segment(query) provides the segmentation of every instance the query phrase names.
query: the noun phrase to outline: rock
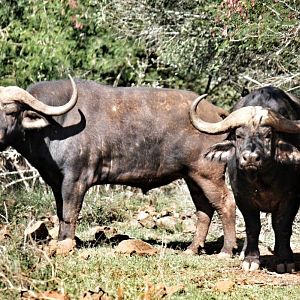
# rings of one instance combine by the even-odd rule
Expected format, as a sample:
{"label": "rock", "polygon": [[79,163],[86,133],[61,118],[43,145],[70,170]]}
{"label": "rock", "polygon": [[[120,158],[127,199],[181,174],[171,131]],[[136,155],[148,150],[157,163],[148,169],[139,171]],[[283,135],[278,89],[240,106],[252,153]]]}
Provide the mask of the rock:
{"label": "rock", "polygon": [[172,211],[168,210],[162,210],[158,215],[157,217],[160,218],[168,216],[171,216],[172,215]]}
{"label": "rock", "polygon": [[109,240],[109,237],[111,237],[117,234],[117,229],[109,226],[94,226],[96,227],[92,227],[89,231],[89,235],[94,235],[94,237],[97,243]]}
{"label": "rock", "polygon": [[157,227],[159,227],[167,230],[173,232],[176,230],[176,226],[180,223],[178,219],[172,216],[166,216],[157,220],[156,223]]}
{"label": "rock", "polygon": [[182,231],[185,233],[194,233],[196,230],[196,226],[195,221],[191,218],[184,218],[186,219],[182,220]]}
{"label": "rock", "polygon": [[65,256],[67,255],[75,249],[76,245],[76,244],[75,240],[68,238],[67,239],[60,241],[57,242],[57,244],[56,255],[60,255]]}
{"label": "rock", "polygon": [[100,233],[102,232],[106,233],[104,234],[108,236],[112,236],[116,234],[117,234],[117,229],[109,226],[96,226],[92,228],[88,231],[92,234],[90,235],[95,235],[100,232]]}
{"label": "rock", "polygon": [[49,256],[59,255],[63,256],[67,256],[69,254],[75,249],[76,245],[76,241],[69,238],[61,241],[54,240],[51,240],[48,245],[47,245],[43,248]]}
{"label": "rock", "polygon": [[186,218],[193,218],[195,214],[195,212],[191,210],[187,210],[189,211],[184,212],[183,216]]}
{"label": "rock", "polygon": [[191,255],[196,255],[199,253],[195,253],[193,250],[189,249],[186,249],[183,253],[184,255],[188,255],[193,256]]}
{"label": "rock", "polygon": [[131,238],[128,235],[124,234],[117,234],[113,236],[109,239],[109,243],[114,244],[120,243],[121,242],[125,240],[129,240]]}
{"label": "rock", "polygon": [[156,227],[156,223],[153,217],[154,216],[149,215],[148,217],[142,220],[137,221],[144,227],[150,229],[152,229]]}
{"label": "rock", "polygon": [[131,239],[129,240],[125,240],[120,243],[119,244],[115,249],[115,252],[130,255],[135,254],[143,256],[144,255],[152,255],[157,254],[158,250],[151,245],[141,240],[135,240]]}
{"label": "rock", "polygon": [[185,286],[181,284],[176,286],[169,286],[171,287],[166,286],[162,283],[155,284],[148,282],[147,282],[144,289],[144,293],[142,293],[141,298],[141,299],[145,300],[156,299],[163,299],[168,298],[168,299],[175,293],[184,291]]}
{"label": "rock", "polygon": [[229,280],[221,280],[223,281],[218,281],[215,286],[215,289],[216,291],[226,293],[232,290],[235,285],[235,283],[233,281]]}
{"label": "rock", "polygon": [[141,221],[149,217],[150,214],[148,212],[144,211],[140,211],[137,216],[137,220],[140,221]]}
{"label": "rock", "polygon": [[180,218],[180,214],[176,212],[174,212],[173,215],[174,218],[179,219]]}
{"label": "rock", "polygon": [[80,253],[79,256],[81,259],[85,260],[89,260],[91,258],[91,254],[89,253],[90,252],[84,251]]}
{"label": "rock", "polygon": [[140,208],[140,212],[145,212],[153,216],[157,215],[157,213],[155,207],[152,205],[148,205],[146,206],[141,209]]}
{"label": "rock", "polygon": [[144,210],[139,212],[136,218],[137,220],[143,227],[148,228],[150,229],[155,227],[156,226],[154,218],[152,213],[150,213],[147,211]]}
{"label": "rock", "polygon": [[57,247],[57,243],[58,241],[54,239],[49,241],[48,245],[43,245],[42,250],[46,252],[49,257],[51,257],[55,255]]}
{"label": "rock", "polygon": [[143,225],[137,220],[131,220],[130,223],[130,227],[139,228],[143,227]]}

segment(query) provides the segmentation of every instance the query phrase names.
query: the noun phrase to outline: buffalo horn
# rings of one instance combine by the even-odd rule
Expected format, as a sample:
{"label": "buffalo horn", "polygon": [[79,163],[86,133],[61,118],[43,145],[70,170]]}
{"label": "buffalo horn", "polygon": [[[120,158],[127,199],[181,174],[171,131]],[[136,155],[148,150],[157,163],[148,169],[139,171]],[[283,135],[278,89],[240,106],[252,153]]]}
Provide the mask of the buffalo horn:
{"label": "buffalo horn", "polygon": [[270,110],[270,109],[259,106],[246,106],[234,111],[221,121],[214,123],[210,123],[203,120],[196,114],[197,107],[199,103],[206,95],[202,95],[195,99],[190,109],[190,119],[194,127],[200,131],[205,133],[214,134],[220,134],[228,132],[233,129],[243,126],[251,126],[255,125],[266,126],[271,126],[276,130],[280,132],[293,133],[300,133],[300,121],[289,120],[285,118],[281,115]]}
{"label": "buffalo horn", "polygon": [[29,93],[23,89],[15,86],[10,86],[0,89],[0,105],[3,106],[3,105],[15,102],[23,103],[29,106],[33,109],[46,115],[56,116],[61,115],[67,112],[72,109],[75,105],[77,101],[78,93],[76,85],[72,77],[69,75],[73,90],[72,95],[69,101],[65,104],[61,106],[50,106],[40,101],[34,97]]}
{"label": "buffalo horn", "polygon": [[300,133],[300,121],[298,120],[291,120],[284,117],[282,115],[271,110],[269,110],[268,114],[268,118],[266,119],[262,125],[269,126],[273,127],[276,131],[281,132],[287,133],[298,134]]}

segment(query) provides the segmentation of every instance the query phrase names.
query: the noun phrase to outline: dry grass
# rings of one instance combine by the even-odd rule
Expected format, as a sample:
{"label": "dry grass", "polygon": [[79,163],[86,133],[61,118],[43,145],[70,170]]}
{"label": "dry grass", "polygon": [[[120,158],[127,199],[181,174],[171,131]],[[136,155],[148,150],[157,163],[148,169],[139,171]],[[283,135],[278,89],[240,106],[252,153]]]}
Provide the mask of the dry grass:
{"label": "dry grass", "polygon": [[[237,256],[228,260],[219,260],[215,254],[220,248],[222,240],[222,229],[217,216],[213,221],[207,243],[208,254],[200,256],[185,256],[182,251],[192,239],[192,233],[183,233],[180,227],[172,232],[159,228],[136,227],[133,222],[139,211],[150,206],[157,210],[174,210],[180,213],[189,213],[194,209],[187,193],[186,187],[180,182],[161,189],[156,189],[146,197],[136,190],[118,187],[112,189],[105,187],[90,193],[85,200],[77,232],[78,236],[86,242],[66,257],[51,257],[41,246],[30,240],[24,238],[24,230],[29,223],[52,215],[55,211],[52,195],[42,189],[29,193],[22,191],[2,195],[1,207],[2,223],[7,226],[6,238],[0,241],[0,289],[1,299],[14,299],[22,296],[32,299],[44,299],[41,293],[53,291],[68,295],[72,299],[83,299],[84,295],[103,295],[109,299],[260,299],[296,299],[300,291],[300,273],[279,275],[272,271],[272,256],[269,250],[273,245],[272,238],[267,219],[262,220],[264,230],[261,236],[261,246],[263,257],[263,270],[251,274],[240,271],[240,262]],[[159,250],[158,254],[150,256],[127,256],[114,252],[115,244],[108,240],[101,243],[92,243],[94,238],[91,234],[91,228],[100,222],[115,228],[119,233],[142,239],[149,242]],[[293,237],[293,246],[296,250],[296,259],[300,262],[299,231],[299,224],[297,219]],[[243,236],[243,221],[238,217],[239,238]]]}

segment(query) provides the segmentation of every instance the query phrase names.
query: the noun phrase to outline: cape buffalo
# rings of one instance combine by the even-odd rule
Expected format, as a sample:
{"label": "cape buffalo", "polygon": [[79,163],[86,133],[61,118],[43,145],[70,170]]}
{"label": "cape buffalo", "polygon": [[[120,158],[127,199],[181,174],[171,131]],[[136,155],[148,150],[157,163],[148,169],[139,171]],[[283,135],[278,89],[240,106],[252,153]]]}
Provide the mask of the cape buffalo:
{"label": "cape buffalo", "polygon": [[217,143],[208,150],[205,155],[208,160],[228,163],[228,173],[236,202],[243,215],[246,227],[247,243],[244,260],[242,266],[244,270],[256,270],[259,266],[259,257],[258,240],[261,227],[260,218],[260,211],[272,213],[272,224],[275,235],[275,242],[274,253],[276,257],[277,272],[290,272],[294,270],[293,253],[290,246],[290,239],[292,232],[292,225],[300,203],[300,169],[299,165],[300,159],[300,122],[295,120],[300,119],[300,106],[296,98],[275,87],[267,86],[256,90],[243,98],[235,105],[231,114],[223,121],[212,124],[203,121],[195,112],[199,99],[193,103],[190,114],[193,125],[202,132],[217,134],[231,132],[225,141]]}
{"label": "cape buffalo", "polygon": [[[224,136],[212,136],[205,134],[199,134],[190,122],[188,113],[191,103],[198,95],[192,92],[172,89],[123,87],[118,88],[101,85],[91,81],[79,80],[72,84],[67,80],[41,82],[33,85],[26,91],[16,87],[0,88],[0,149],[11,146],[19,152],[37,169],[44,180],[52,189],[55,197],[59,222],[59,242],[69,238],[74,239],[76,223],[85,193],[91,186],[99,184],[119,184],[138,187],[145,193],[149,190],[169,183],[177,179],[183,178],[187,184],[197,210],[197,231],[188,252],[196,253],[203,246],[214,211],[216,209],[222,220],[224,231],[224,243],[221,253],[230,255],[235,244],[235,204],[232,194],[226,186],[224,180],[225,166],[203,159],[202,153],[215,143],[225,138]],[[219,121],[226,112],[205,101],[199,105],[198,115],[212,122]]]}

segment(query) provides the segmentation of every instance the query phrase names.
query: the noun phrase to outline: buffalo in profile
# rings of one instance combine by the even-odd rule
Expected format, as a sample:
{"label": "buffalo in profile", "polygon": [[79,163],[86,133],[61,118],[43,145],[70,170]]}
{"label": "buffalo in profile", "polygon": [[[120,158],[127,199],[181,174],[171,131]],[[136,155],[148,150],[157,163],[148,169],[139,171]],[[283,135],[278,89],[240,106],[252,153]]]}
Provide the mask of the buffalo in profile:
{"label": "buffalo in profile", "polygon": [[274,253],[276,257],[277,272],[290,272],[294,270],[293,253],[290,246],[290,240],[292,233],[292,225],[300,203],[300,154],[299,150],[300,144],[300,115],[300,106],[296,98],[275,87],[268,86],[256,90],[243,98],[235,105],[231,114],[223,120],[212,124],[205,122],[194,111],[200,101],[196,100],[193,104],[190,113],[194,126],[202,132],[213,134],[218,134],[226,132],[230,133],[227,139],[212,146],[205,154],[206,158],[211,161],[219,161],[228,164],[228,171],[231,184],[237,205],[242,213],[244,218],[246,227],[247,245],[243,265],[243,270],[257,270],[260,264],[259,257],[258,239],[261,228],[260,211],[272,213],[272,224],[275,235],[275,242]]}
{"label": "buffalo in profile", "polygon": [[[235,234],[235,204],[232,194],[226,186],[224,176],[226,166],[205,160],[202,155],[210,146],[224,139],[224,135],[214,136],[199,133],[190,122],[188,113],[190,105],[198,95],[192,92],[172,89],[138,88],[118,88],[101,85],[91,81],[77,81],[59,80],[41,82],[33,85],[26,91],[16,87],[0,88],[0,151],[10,145],[24,156],[39,172],[46,183],[51,187],[55,197],[59,222],[59,241],[74,239],[76,223],[86,191],[92,186],[99,184],[121,184],[141,188],[143,192],[168,184],[175,180],[183,178],[187,184],[197,211],[197,231],[188,252],[197,253],[204,243],[214,211],[217,210],[222,220],[224,232],[224,245],[220,253],[230,254],[236,245]],[[208,121],[213,122],[220,121],[227,112],[203,100],[197,113]]]}

